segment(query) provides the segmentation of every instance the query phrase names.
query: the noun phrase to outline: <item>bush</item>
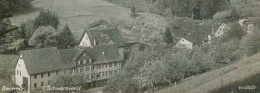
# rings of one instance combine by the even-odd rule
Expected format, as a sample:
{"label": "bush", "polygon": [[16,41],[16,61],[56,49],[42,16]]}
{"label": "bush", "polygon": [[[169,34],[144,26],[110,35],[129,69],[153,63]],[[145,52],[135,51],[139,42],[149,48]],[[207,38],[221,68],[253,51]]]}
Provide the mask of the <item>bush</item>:
{"label": "bush", "polygon": [[226,10],[224,11],[218,12],[214,14],[213,19],[223,19],[227,18],[231,16],[231,11],[230,10]]}
{"label": "bush", "polygon": [[34,22],[34,26],[36,26],[33,28],[37,28],[41,26],[51,26],[56,29],[57,29],[60,23],[59,20],[58,16],[54,13],[50,11],[46,10],[42,10],[41,12],[40,10],[39,16],[35,18]]}

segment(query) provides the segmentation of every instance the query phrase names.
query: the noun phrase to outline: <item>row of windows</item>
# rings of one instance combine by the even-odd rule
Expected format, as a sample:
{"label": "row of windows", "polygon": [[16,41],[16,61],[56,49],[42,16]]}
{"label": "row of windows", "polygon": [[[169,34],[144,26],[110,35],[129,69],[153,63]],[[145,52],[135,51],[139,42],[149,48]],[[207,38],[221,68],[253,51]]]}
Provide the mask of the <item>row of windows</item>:
{"label": "row of windows", "polygon": [[120,66],[122,64],[119,62],[113,62],[115,63],[110,63],[100,64],[94,65],[95,67],[93,68],[97,69],[101,69],[104,68],[113,67]]}
{"label": "row of windows", "polygon": [[[75,64],[79,65],[92,63],[92,59],[87,59],[89,60],[81,60],[77,61],[77,63]],[[76,62],[76,61],[75,60],[75,62]]]}
{"label": "row of windows", "polygon": [[[44,86],[44,82],[41,82],[40,85],[41,87]],[[37,83],[34,83],[34,88],[37,88]],[[46,82],[49,84],[47,85],[50,85],[50,81]]]}
{"label": "row of windows", "polygon": [[111,71],[107,71],[95,73],[91,74],[91,78],[93,78],[97,77],[97,78],[102,76],[106,76],[118,73],[121,71],[119,70],[109,70]]}
{"label": "row of windows", "polygon": [[[44,78],[45,73],[39,73],[41,74],[41,78]],[[35,74],[34,77],[34,79],[37,79],[37,75],[39,74]],[[50,77],[50,72],[47,72],[48,77]],[[59,72],[59,71],[57,69],[56,74],[57,76]]]}
{"label": "row of windows", "polygon": [[74,68],[69,69],[64,71],[64,74],[69,74],[76,73],[80,72],[89,71],[91,67],[87,66],[84,67]]}

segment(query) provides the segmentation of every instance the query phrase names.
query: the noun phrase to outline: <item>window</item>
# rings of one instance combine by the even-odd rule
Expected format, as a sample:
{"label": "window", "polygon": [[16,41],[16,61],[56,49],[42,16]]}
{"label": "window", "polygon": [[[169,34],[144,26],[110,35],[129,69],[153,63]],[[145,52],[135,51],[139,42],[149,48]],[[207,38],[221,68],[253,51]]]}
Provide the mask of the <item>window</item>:
{"label": "window", "polygon": [[35,74],[34,77],[34,79],[37,79],[37,74]]}
{"label": "window", "polygon": [[58,69],[56,72],[56,75],[58,75]]}
{"label": "window", "polygon": [[101,69],[101,65],[98,65],[98,68]]}
{"label": "window", "polygon": [[102,72],[102,76],[106,75],[104,74],[106,73]]}
{"label": "window", "polygon": [[77,67],[76,69],[75,67],[74,72],[77,73],[78,71]]}
{"label": "window", "polygon": [[112,67],[112,63],[109,63],[109,67]]}
{"label": "window", "polygon": [[83,56],[86,56],[86,53],[83,53]]}
{"label": "window", "polygon": [[89,67],[84,68],[87,70],[85,71],[89,71]]}
{"label": "window", "polygon": [[89,75],[90,77],[89,73],[87,76],[86,74],[86,79],[89,79]]}
{"label": "window", "polygon": [[91,78],[94,78],[95,75],[93,74],[91,74]]}
{"label": "window", "polygon": [[83,64],[86,64],[87,63],[86,60],[83,60]]}
{"label": "window", "polygon": [[80,72],[84,71],[83,70],[82,66],[80,69],[79,67]]}
{"label": "window", "polygon": [[37,88],[37,83],[34,83],[34,88]]}
{"label": "window", "polygon": [[44,76],[44,73],[41,73],[41,78],[45,77]]}
{"label": "window", "polygon": [[96,77],[100,77],[100,72],[98,73],[96,73]]}
{"label": "window", "polygon": [[48,76],[50,76],[50,72],[48,72]]}
{"label": "window", "polygon": [[113,74],[113,73],[112,69],[110,72],[109,70],[109,74]]}
{"label": "window", "polygon": [[90,57],[89,62],[90,63],[92,63],[92,59]]}
{"label": "window", "polygon": [[69,73],[73,73],[73,69],[70,69]]}
{"label": "window", "polygon": [[96,65],[96,69],[100,69],[100,65],[98,65],[100,64]]}
{"label": "window", "polygon": [[114,66],[117,66],[117,62],[116,63],[115,61]]}
{"label": "window", "polygon": [[78,61],[78,65],[82,64],[80,63],[82,62]]}
{"label": "window", "polygon": [[41,82],[41,86],[45,85],[44,84],[44,82]]}
{"label": "window", "polygon": [[110,74],[108,72],[110,71],[106,71],[105,75],[106,75]]}

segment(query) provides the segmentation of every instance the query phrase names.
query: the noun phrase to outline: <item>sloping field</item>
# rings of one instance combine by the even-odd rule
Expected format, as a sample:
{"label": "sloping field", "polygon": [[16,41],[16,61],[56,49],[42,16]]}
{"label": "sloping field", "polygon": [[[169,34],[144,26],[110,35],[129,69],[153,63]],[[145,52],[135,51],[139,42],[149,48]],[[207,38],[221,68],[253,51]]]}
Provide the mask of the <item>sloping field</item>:
{"label": "sloping field", "polygon": [[90,23],[96,21],[100,19],[104,19],[117,18],[124,14],[126,14],[130,11],[126,8],[124,8],[108,2],[100,0],[34,0],[32,3],[34,7],[33,9],[27,10],[20,13],[18,13],[11,19],[14,24],[18,25],[25,21],[29,18],[34,18],[38,15],[40,10],[43,9],[47,9],[52,11],[56,13],[59,17],[62,24],[67,23],[72,30],[73,33],[77,40],[78,40],[83,32],[85,27]]}
{"label": "sloping field", "polygon": [[210,93],[211,90],[220,88],[220,87],[237,81],[242,80],[248,77],[257,74],[255,73],[260,73],[260,53],[257,54],[253,56],[238,62],[231,65],[205,73],[195,77],[193,77],[179,84],[163,89],[156,91],[156,93]]}

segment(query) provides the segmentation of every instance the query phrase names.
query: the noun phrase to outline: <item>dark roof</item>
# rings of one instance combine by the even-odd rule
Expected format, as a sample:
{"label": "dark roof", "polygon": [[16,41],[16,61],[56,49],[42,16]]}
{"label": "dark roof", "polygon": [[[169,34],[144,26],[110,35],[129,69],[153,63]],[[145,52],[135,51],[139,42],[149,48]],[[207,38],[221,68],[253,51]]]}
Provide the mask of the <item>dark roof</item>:
{"label": "dark roof", "polygon": [[137,44],[142,44],[139,42],[129,42],[125,43],[118,45],[119,49],[121,47],[129,47],[133,46]]}
{"label": "dark roof", "polygon": [[[103,46],[94,46],[93,48],[89,47],[80,47],[80,49],[82,49],[87,52],[91,56],[93,60],[93,64],[97,64],[110,62],[114,62],[123,60],[123,59],[119,53],[119,51],[117,47],[117,45],[107,45]],[[103,54],[104,52],[104,56]]]}
{"label": "dark roof", "polygon": [[195,45],[202,43],[202,40],[203,42],[206,38],[207,40],[207,36],[212,34],[212,28],[209,26],[202,26],[196,25],[194,28],[190,29],[180,29],[176,31],[172,32],[173,35],[177,37],[182,37],[186,39]]}
{"label": "dark roof", "polygon": [[44,72],[51,71],[59,69],[63,69],[61,68],[65,67],[65,64],[61,63],[60,57],[57,48],[45,48],[41,49],[30,50],[22,51],[21,53],[22,55],[27,69],[29,74],[32,74]]}
{"label": "dark roof", "polygon": [[73,58],[75,53],[76,53],[77,49],[61,49],[63,50],[59,50],[59,54],[61,59],[61,63],[63,64],[67,64],[65,65],[64,66],[63,68],[68,68],[75,67],[76,64],[73,62]]}
{"label": "dark roof", "polygon": [[109,21],[102,19],[101,18],[100,20],[93,22],[87,26],[89,27],[87,28],[94,28],[102,25],[109,26],[110,22],[109,24]]}
{"label": "dark roof", "polygon": [[[114,62],[123,60],[123,59],[119,53],[119,51],[117,47],[117,45],[105,45],[103,46],[94,46],[93,48],[89,47],[79,47],[76,49],[67,49],[59,50],[56,48],[46,48],[31,50],[22,51],[21,53],[23,57],[27,70],[29,74],[33,74],[45,72],[52,71],[69,68],[75,67],[77,65],[72,61],[75,60],[85,51],[91,56],[93,60],[93,64],[97,64],[110,62]],[[103,54],[104,52],[104,56]]]}
{"label": "dark roof", "polygon": [[193,32],[187,35],[186,38],[188,40],[194,44],[195,45],[201,44],[202,42],[203,41],[207,39],[208,35],[211,35],[212,29],[211,27],[205,26],[198,26],[200,27],[196,27]]}
{"label": "dark roof", "polygon": [[97,40],[97,45],[102,45],[100,44],[106,43],[110,40],[111,40],[116,44],[123,44],[124,42],[124,41],[119,31],[116,27],[112,27],[114,28],[97,29],[90,29],[85,31],[87,32],[92,45],[94,44],[94,38],[96,42]]}

